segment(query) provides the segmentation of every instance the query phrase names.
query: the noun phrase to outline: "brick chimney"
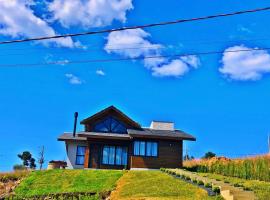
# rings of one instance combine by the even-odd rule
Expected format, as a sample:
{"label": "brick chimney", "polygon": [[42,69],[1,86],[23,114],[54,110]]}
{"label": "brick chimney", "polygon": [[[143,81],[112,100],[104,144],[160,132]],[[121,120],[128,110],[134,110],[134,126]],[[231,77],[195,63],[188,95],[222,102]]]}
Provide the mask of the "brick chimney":
{"label": "brick chimney", "polygon": [[174,123],[172,122],[168,122],[156,121],[152,121],[150,127],[151,129],[160,130],[174,130]]}

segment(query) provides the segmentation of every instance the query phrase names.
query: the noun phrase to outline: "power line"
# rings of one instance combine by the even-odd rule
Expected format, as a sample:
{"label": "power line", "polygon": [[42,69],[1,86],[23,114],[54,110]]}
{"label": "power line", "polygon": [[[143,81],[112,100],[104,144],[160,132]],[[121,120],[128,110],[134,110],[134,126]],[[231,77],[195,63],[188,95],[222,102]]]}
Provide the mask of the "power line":
{"label": "power line", "polygon": [[240,11],[222,14],[213,15],[200,17],[184,19],[180,19],[172,21],[168,21],[156,23],[141,25],[127,27],[123,27],[114,29],[108,29],[96,31],[85,32],[70,34],[58,35],[52,36],[48,36],[32,38],[15,40],[5,41],[0,42],[0,45],[3,44],[17,43],[33,41],[38,41],[42,40],[55,39],[69,37],[82,36],[87,35],[91,35],[105,33],[109,33],[118,31],[135,29],[152,27],[169,25],[174,24],[189,22],[194,21],[208,20],[209,19],[225,17],[250,13],[259,12],[263,11],[270,10],[270,7],[263,7],[265,8],[260,8],[249,10]]}
{"label": "power line", "polygon": [[127,58],[107,59],[99,59],[70,61],[56,61],[41,63],[31,63],[11,64],[0,64],[0,67],[13,67],[32,66],[38,66],[59,65],[78,64],[95,63],[99,63],[114,62],[119,61],[138,60],[150,59],[161,58],[169,58],[188,56],[198,56],[216,54],[233,53],[240,52],[259,51],[269,50],[270,48],[270,47],[265,47],[267,48],[246,49],[231,50],[221,51],[213,51],[203,52],[191,53],[187,54],[185,53],[181,54],[163,55],[147,56],[143,57],[131,58]]}

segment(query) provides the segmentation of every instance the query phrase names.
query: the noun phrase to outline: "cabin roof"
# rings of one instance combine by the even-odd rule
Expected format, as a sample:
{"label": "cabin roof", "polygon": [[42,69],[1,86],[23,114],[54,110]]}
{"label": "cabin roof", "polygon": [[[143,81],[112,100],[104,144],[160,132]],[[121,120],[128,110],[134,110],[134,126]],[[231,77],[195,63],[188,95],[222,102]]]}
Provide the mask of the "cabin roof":
{"label": "cabin roof", "polygon": [[127,134],[107,133],[103,132],[78,132],[74,138],[72,134],[73,133],[65,133],[59,136],[58,140],[62,141],[67,140],[81,140],[94,139],[102,139],[123,140],[131,140],[135,138],[152,139],[160,139],[181,140],[189,140],[194,141],[197,139],[191,135],[179,130],[172,130],[174,131],[166,130],[157,130],[146,128],[144,128],[140,130],[134,129],[129,129],[127,130]]}
{"label": "cabin roof", "polygon": [[123,120],[124,121],[132,127],[135,128],[141,128],[141,126],[136,122],[129,117],[121,111],[115,107],[114,106],[110,106],[106,108],[87,118],[81,121],[80,124],[89,124],[96,121],[97,120],[102,117],[106,115],[108,115],[112,113]]}

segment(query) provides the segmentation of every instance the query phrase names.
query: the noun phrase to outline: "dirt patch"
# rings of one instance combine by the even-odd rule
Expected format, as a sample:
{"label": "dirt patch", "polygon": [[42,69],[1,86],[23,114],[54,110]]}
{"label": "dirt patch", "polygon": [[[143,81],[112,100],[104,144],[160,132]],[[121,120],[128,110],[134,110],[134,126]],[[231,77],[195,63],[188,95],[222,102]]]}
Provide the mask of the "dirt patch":
{"label": "dirt patch", "polygon": [[115,190],[113,190],[108,198],[108,200],[117,200],[121,199],[120,196],[122,190],[124,185],[126,184],[126,181],[124,177],[127,175],[128,175],[129,172],[127,172],[117,181],[117,185]]}
{"label": "dirt patch", "polygon": [[14,194],[14,189],[20,184],[21,180],[11,181],[12,180],[5,182],[0,182],[0,199],[4,199],[6,197]]}

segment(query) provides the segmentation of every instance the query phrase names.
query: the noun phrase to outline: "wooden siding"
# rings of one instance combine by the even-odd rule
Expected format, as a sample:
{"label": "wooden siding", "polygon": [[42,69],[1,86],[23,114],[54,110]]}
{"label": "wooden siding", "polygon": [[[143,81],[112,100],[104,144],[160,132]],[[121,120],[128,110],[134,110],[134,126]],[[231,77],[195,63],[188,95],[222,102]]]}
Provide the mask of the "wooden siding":
{"label": "wooden siding", "polygon": [[179,142],[173,141],[169,141],[159,140],[158,143],[158,157],[153,157],[131,156],[131,168],[150,168],[157,169],[162,167],[169,168],[177,168],[182,167],[182,141],[177,141]]}
{"label": "wooden siding", "polygon": [[86,147],[85,154],[84,167],[84,168],[88,168],[89,166],[89,158],[90,152],[89,143]]}
{"label": "wooden siding", "polygon": [[182,167],[182,141],[161,140],[157,141],[158,143],[158,157],[151,157],[133,156],[133,141],[130,142],[128,141],[95,140],[97,139],[88,141],[88,146],[86,150],[85,160],[84,167],[87,168],[113,169],[123,169],[125,166],[109,165],[105,165],[101,163],[102,157],[102,149],[104,145],[124,146],[128,146],[128,162],[127,169],[134,168],[150,168],[157,169],[161,167],[172,168],[177,168]]}

